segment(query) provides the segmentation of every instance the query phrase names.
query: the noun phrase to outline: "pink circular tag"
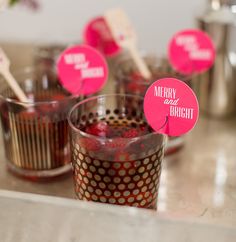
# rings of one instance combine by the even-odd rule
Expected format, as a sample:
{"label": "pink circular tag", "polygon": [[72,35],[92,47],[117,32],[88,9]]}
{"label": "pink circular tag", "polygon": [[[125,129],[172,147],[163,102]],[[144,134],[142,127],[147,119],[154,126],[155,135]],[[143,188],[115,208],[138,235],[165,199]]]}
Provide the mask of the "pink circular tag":
{"label": "pink circular tag", "polygon": [[199,107],[197,99],[194,93],[191,88],[187,86],[184,82],[174,78],[163,78],[153,83],[148,89],[145,96],[144,101],[144,112],[147,120],[150,126],[157,132],[171,136],[179,136],[184,134],[190,131],[195,125],[197,121],[199,113]]}
{"label": "pink circular tag", "polygon": [[187,75],[195,73],[201,73],[209,69],[213,65],[215,58],[215,48],[213,43],[210,37],[206,33],[199,30],[193,30],[187,30],[179,32],[173,37],[169,45],[168,53],[170,62],[175,69],[181,73]]}
{"label": "pink circular tag", "polygon": [[117,44],[113,38],[108,26],[104,18],[102,17],[97,17],[88,23],[85,28],[84,33],[84,42],[89,45],[97,49],[106,56],[111,57],[117,55],[121,50],[121,48]]}
{"label": "pink circular tag", "polygon": [[108,67],[104,58],[99,52],[91,47],[84,45],[79,45],[68,48],[64,51],[59,58],[57,65],[58,73],[60,81],[64,88],[70,92],[74,94],[80,93],[86,95],[92,94],[98,92],[104,85],[108,77]]}

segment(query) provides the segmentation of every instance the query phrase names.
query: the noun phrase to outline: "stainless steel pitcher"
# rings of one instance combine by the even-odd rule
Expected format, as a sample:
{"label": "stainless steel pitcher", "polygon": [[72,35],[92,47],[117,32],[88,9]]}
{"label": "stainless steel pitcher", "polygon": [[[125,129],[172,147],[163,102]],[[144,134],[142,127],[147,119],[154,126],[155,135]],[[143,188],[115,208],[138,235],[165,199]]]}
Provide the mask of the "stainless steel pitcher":
{"label": "stainless steel pitcher", "polygon": [[[236,115],[236,75],[235,66],[236,60],[233,48],[236,43],[236,36],[233,36],[236,30],[236,26],[233,21],[230,21],[221,16],[220,8],[224,7],[227,12],[227,9],[222,1],[212,0],[211,5],[212,9],[205,15],[197,19],[198,27],[210,35],[216,47],[216,57],[214,65],[209,71],[194,78],[193,83],[193,87],[198,97],[201,111],[211,117],[222,118],[231,117]],[[218,11],[217,14],[218,18],[210,19],[208,15],[214,13],[211,11]],[[233,20],[234,14],[230,15]],[[213,10],[213,6],[218,7]],[[218,1],[219,5],[215,4]],[[229,6],[228,11],[230,11]]]}

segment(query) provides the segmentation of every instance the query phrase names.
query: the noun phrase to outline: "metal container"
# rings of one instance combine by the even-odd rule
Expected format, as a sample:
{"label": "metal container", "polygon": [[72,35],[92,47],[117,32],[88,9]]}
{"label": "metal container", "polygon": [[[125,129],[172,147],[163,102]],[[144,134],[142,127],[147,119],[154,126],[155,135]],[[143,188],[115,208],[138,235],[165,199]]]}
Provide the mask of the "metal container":
{"label": "metal container", "polygon": [[211,4],[211,8],[204,16],[197,18],[198,27],[210,35],[216,47],[216,58],[213,67],[208,71],[196,77],[193,83],[194,89],[198,97],[200,105],[200,110],[205,114],[212,117],[221,118],[231,117],[236,115],[236,82],[235,61],[232,57],[233,49],[232,43],[233,34],[236,29],[234,22],[235,17],[228,6],[224,5],[220,5],[221,1],[219,1],[219,8],[214,9],[213,6],[216,6],[216,1],[210,1],[215,4]]}

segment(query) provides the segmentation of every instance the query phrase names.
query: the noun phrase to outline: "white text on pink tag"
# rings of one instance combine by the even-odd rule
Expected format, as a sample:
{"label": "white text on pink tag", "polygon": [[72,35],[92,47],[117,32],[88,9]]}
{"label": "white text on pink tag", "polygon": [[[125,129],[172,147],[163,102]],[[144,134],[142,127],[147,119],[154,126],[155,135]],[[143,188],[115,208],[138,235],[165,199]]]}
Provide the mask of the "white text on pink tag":
{"label": "white text on pink tag", "polygon": [[177,36],[176,41],[177,46],[182,46],[186,52],[187,51],[189,54],[189,58],[192,60],[207,60],[205,61],[212,59],[212,51],[208,49],[201,49],[195,36],[191,35],[179,35],[181,36]]}
{"label": "white text on pink tag", "polygon": [[87,68],[89,66],[89,62],[85,60],[87,59],[86,58],[84,54],[68,54],[64,56],[65,63],[68,65],[74,65],[75,69],[80,69]]}
{"label": "white text on pink tag", "polygon": [[163,104],[168,105],[170,105],[170,110],[169,115],[170,117],[174,117],[188,119],[193,119],[193,114],[194,110],[193,108],[175,107],[178,105],[179,99],[180,98],[176,98],[177,91],[175,88],[171,88],[159,86],[155,86],[154,89],[154,96],[157,97],[165,98]]}

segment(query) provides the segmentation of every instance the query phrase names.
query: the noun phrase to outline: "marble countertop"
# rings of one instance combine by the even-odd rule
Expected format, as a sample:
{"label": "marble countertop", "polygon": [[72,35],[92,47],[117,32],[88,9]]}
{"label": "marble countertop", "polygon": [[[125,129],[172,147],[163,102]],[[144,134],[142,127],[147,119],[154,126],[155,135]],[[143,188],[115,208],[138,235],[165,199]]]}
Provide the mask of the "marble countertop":
{"label": "marble countertop", "polygon": [[[228,120],[213,120],[201,117],[197,125],[193,131],[185,137],[185,146],[178,154],[166,158],[164,162],[159,193],[158,204],[158,213],[165,214],[171,217],[198,220],[215,224],[223,225],[236,226],[236,119]],[[23,180],[15,177],[6,171],[3,147],[1,143],[0,148],[0,189],[30,193],[68,198],[74,198],[73,185],[71,176],[48,183],[35,183]],[[14,64],[18,67],[23,66],[22,59],[18,59],[20,55],[19,50],[15,45],[10,48],[9,45],[4,45],[10,56],[14,57],[18,53]],[[26,45],[20,49],[32,54],[30,47]],[[24,58],[27,64],[31,59],[26,56]]]}
{"label": "marble countertop", "polygon": [[182,242],[235,242],[236,229],[222,226],[211,225],[197,221],[170,218],[163,216],[157,216],[151,211],[133,208],[113,206],[96,203],[82,202],[73,200],[43,196],[17,193],[0,190],[0,227],[1,241],[8,242],[43,242],[50,242],[54,241],[61,242],[120,242],[154,242],[158,241],[167,242],[171,242],[175,241]]}
{"label": "marble countertop", "polygon": [[[188,218],[199,218],[200,220],[223,225],[236,225],[236,155],[235,157],[236,144],[235,140],[236,134],[236,120],[226,121],[228,122],[213,121],[201,118],[198,124],[192,133],[185,137],[185,147],[177,154],[171,157],[167,157],[164,161],[159,191],[158,206],[158,211],[175,217]],[[6,171],[3,147],[1,144],[0,153],[0,189],[55,196],[67,198],[74,198],[73,183],[71,176],[47,183],[36,183],[23,180],[16,177]]]}

